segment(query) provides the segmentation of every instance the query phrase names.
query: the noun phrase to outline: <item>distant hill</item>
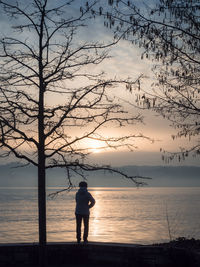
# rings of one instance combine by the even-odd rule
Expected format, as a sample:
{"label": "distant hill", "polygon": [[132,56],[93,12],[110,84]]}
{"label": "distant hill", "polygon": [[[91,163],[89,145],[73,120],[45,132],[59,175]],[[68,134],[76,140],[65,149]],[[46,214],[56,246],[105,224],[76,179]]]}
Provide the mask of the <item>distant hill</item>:
{"label": "distant hill", "polygon": [[149,186],[181,186],[200,186],[200,167],[194,166],[126,166],[121,169],[128,171],[127,172],[127,173],[131,174],[137,173],[135,174],[139,174],[142,176],[148,176],[152,178],[151,180],[147,180]]}
{"label": "distant hill", "polygon": [[[118,167],[118,169],[122,170],[130,175],[136,175],[147,176],[153,178],[150,180],[146,180],[149,186],[154,187],[179,186],[200,186],[200,167],[190,166],[124,166],[122,167]],[[17,164],[11,163],[12,164],[0,165],[0,187],[28,187],[37,186],[37,169],[32,166],[16,168]],[[93,172],[88,175],[88,182],[90,187],[98,186],[99,187],[124,187],[134,186],[133,182],[129,180],[123,178],[118,175],[110,173],[106,173],[102,171],[97,172]],[[47,186],[66,186],[66,178],[65,171],[61,169],[56,170],[52,170],[47,172]],[[77,185],[80,179],[74,176],[73,181]]]}

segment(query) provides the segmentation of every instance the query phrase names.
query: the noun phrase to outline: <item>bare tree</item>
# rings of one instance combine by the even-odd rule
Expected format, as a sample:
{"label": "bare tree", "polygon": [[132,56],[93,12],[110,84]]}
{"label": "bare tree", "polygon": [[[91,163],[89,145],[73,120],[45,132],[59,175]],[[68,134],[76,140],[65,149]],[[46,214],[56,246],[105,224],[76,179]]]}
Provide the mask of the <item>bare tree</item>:
{"label": "bare tree", "polygon": [[176,136],[171,136],[174,138],[187,137],[196,139],[197,143],[189,148],[182,148],[181,152],[167,154],[171,160],[176,156],[180,159],[187,157],[190,152],[196,155],[200,154],[200,144],[199,140],[200,128],[200,85],[199,81],[200,67],[200,5],[198,0],[173,0],[175,1],[161,0],[157,3],[151,2],[146,2],[142,4],[142,2],[117,0],[118,1],[107,1],[111,7],[110,11],[104,12],[102,8],[100,12],[105,17],[105,25],[114,29],[115,37],[124,34],[123,38],[142,48],[141,58],[147,58],[154,61],[153,71],[156,77],[156,82],[152,83],[152,88],[148,92],[140,91],[137,100],[140,107],[152,108],[164,117],[171,121],[173,126],[178,130]]}
{"label": "bare tree", "polygon": [[111,79],[105,80],[102,73],[94,73],[87,67],[98,65],[108,57],[107,48],[114,43],[106,44],[81,39],[80,35],[82,30],[86,27],[91,15],[90,11],[96,2],[90,1],[77,12],[75,1],[66,1],[59,5],[57,1],[43,0],[34,0],[30,1],[0,1],[0,6],[11,20],[13,25],[7,34],[0,42],[1,46],[0,51],[0,79],[1,83],[0,92],[0,133],[1,157],[9,157],[13,155],[24,164],[33,164],[38,170],[38,196],[39,218],[39,245],[46,245],[46,192],[45,185],[46,169],[65,168],[70,188],[72,184],[71,177],[75,175],[84,178],[85,172],[99,170],[113,171],[133,180],[136,185],[143,184],[142,180],[137,180],[141,176],[129,176],[108,166],[101,166],[90,163],[87,158],[90,152],[86,144],[88,139],[95,139],[102,143],[102,148],[108,147],[115,148],[126,146],[133,150],[135,138],[146,138],[141,134],[122,136],[104,136],[102,130],[104,126],[115,127],[128,125],[143,121],[140,115],[132,116],[125,111],[120,103],[115,103],[112,93],[117,84],[124,84],[130,87],[138,84],[137,81]]}

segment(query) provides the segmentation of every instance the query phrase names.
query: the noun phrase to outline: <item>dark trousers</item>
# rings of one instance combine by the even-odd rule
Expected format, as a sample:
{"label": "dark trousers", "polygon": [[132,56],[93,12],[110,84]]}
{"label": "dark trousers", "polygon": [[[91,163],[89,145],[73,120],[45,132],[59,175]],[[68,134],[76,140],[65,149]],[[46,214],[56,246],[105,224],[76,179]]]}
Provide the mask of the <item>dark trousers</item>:
{"label": "dark trousers", "polygon": [[81,240],[81,229],[82,219],[83,221],[84,227],[83,240],[86,241],[88,237],[89,225],[89,215],[86,215],[76,214],[76,226],[77,240]]}

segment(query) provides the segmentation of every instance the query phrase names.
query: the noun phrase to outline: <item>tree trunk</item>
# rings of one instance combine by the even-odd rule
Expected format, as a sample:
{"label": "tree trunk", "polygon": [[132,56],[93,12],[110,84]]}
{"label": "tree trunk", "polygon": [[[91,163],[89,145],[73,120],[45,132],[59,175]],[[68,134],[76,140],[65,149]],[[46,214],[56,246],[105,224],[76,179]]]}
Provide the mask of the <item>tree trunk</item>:
{"label": "tree trunk", "polygon": [[38,127],[39,136],[38,155],[38,199],[39,221],[39,267],[43,267],[47,266],[46,247],[46,180],[45,159],[45,146],[44,125],[44,91],[42,85],[40,89],[39,102],[39,106]]}
{"label": "tree trunk", "polygon": [[43,44],[42,46],[43,38],[43,33],[44,21],[45,11],[44,13],[46,2],[43,7],[40,25],[39,44],[39,62],[38,60],[39,66],[38,64],[39,70],[39,100],[38,123],[38,176],[38,197],[39,219],[39,242],[40,246],[45,246],[46,244],[46,184],[45,178],[46,180],[45,173],[46,175],[45,166],[45,146],[44,123],[44,95],[45,89],[43,75]]}
{"label": "tree trunk", "polygon": [[39,148],[39,154],[38,176],[38,200],[39,218],[39,244],[41,245],[45,245],[46,243],[46,199],[45,172],[45,163],[44,150],[41,148]]}

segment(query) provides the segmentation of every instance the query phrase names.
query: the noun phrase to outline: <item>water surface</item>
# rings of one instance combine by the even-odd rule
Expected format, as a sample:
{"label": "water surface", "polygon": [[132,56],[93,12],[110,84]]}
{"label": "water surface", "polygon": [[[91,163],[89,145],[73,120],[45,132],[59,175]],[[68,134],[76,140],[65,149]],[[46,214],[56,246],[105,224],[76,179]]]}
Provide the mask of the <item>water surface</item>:
{"label": "water surface", "polygon": [[[133,243],[147,244],[167,241],[171,238],[175,238],[180,236],[200,238],[200,188],[176,188],[160,188],[93,188],[89,189],[96,200],[96,204],[91,211],[89,240],[94,241],[110,242]],[[38,242],[37,197],[37,189],[29,188],[0,188],[0,243]],[[47,238],[48,242],[71,241],[75,241],[75,219],[74,214],[75,204],[74,200],[75,190],[68,193],[64,193],[53,199],[47,197]],[[57,190],[56,188],[48,189],[47,194]]]}

